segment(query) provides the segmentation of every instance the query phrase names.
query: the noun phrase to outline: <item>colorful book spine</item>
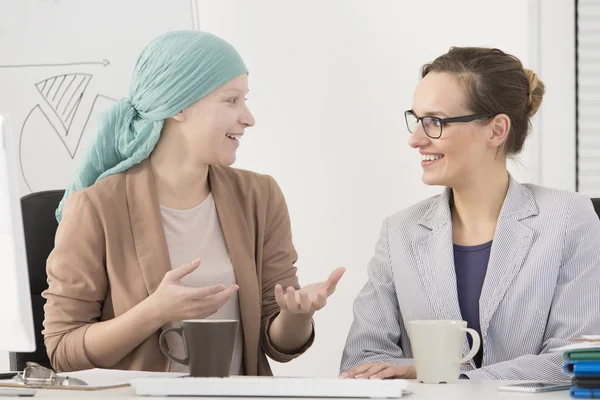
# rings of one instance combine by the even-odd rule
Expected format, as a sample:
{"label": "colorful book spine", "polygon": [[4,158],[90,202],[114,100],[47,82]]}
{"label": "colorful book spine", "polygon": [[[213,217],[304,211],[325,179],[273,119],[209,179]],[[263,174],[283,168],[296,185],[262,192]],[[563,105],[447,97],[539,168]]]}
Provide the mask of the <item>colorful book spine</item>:
{"label": "colorful book spine", "polygon": [[580,399],[600,399],[600,349],[596,348],[588,348],[584,349],[580,349],[565,351],[563,355],[566,361],[563,366],[563,371],[568,374],[573,375],[573,385],[570,391],[570,397]]}
{"label": "colorful book spine", "polygon": [[600,388],[595,388],[593,389],[589,388],[585,388],[573,387],[570,391],[570,395],[572,398],[591,399],[600,399]]}
{"label": "colorful book spine", "polygon": [[566,361],[563,366],[563,371],[569,374],[573,374],[576,376],[600,376],[600,361]]}

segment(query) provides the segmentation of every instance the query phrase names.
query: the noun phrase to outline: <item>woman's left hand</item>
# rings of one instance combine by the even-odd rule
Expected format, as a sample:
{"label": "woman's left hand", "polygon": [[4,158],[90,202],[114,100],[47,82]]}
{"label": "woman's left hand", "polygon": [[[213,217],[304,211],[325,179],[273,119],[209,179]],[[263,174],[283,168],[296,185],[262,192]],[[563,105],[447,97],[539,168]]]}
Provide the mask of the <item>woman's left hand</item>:
{"label": "woman's left hand", "polygon": [[357,379],[416,379],[416,371],[414,365],[395,365],[383,362],[377,363],[368,363],[362,364],[350,370],[343,372],[339,378],[348,379],[352,378]]}
{"label": "woman's left hand", "polygon": [[282,312],[287,312],[291,314],[304,314],[307,316],[313,316],[314,312],[321,309],[326,305],[328,297],[333,294],[339,281],[345,272],[345,268],[341,267],[332,272],[326,281],[310,284],[296,291],[293,287],[288,287],[285,291],[281,285],[277,284],[275,287],[275,294],[276,300]]}

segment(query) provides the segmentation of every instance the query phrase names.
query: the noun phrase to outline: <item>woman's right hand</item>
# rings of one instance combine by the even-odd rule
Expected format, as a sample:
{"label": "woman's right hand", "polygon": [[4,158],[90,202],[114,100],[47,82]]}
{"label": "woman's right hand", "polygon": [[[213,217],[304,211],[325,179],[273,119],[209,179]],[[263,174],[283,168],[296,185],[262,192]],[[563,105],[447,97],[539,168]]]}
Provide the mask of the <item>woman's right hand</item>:
{"label": "woman's right hand", "polygon": [[201,319],[210,316],[219,310],[239,288],[236,284],[232,285],[226,288],[224,285],[217,285],[205,287],[187,287],[181,285],[181,279],[195,270],[200,264],[200,260],[197,259],[191,263],[187,263],[166,273],[163,279],[155,292],[148,298],[158,314],[157,317],[161,323],[163,325],[169,322],[190,319]]}

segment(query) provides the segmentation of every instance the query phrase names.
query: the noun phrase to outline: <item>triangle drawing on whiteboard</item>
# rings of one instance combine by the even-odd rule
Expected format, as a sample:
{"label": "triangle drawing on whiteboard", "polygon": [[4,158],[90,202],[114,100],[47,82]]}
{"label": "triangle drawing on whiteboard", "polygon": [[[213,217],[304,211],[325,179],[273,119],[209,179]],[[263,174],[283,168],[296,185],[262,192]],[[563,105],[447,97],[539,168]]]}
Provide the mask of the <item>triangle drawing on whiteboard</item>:
{"label": "triangle drawing on whiteboard", "polygon": [[77,73],[75,74],[66,74],[54,76],[46,79],[35,84],[37,89],[44,99],[48,104],[61,123],[62,127],[54,127],[60,130],[64,136],[68,136],[71,125],[84,93],[93,75]]}

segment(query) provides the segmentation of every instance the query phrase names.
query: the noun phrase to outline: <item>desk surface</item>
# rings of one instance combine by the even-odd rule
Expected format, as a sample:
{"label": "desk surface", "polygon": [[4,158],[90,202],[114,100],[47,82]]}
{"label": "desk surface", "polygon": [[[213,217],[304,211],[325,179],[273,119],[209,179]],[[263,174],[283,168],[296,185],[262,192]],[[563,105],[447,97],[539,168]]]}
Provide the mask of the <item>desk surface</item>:
{"label": "desk surface", "polygon": [[[569,391],[562,391],[534,394],[498,391],[497,388],[503,384],[516,382],[490,381],[461,381],[455,384],[441,385],[427,385],[410,381],[408,389],[414,393],[404,398],[411,400],[427,399],[466,400],[522,399],[529,400],[564,399],[569,399]],[[62,399],[74,399],[101,398],[113,400],[122,400],[135,398],[153,400],[173,400],[177,397],[136,397],[134,387],[93,391],[38,390],[33,400],[37,398]],[[26,399],[23,397],[1,397],[9,399]],[[213,399],[220,400],[227,400],[221,397]],[[180,399],[192,399],[195,397],[186,397]],[[244,399],[238,397],[237,400]]]}

